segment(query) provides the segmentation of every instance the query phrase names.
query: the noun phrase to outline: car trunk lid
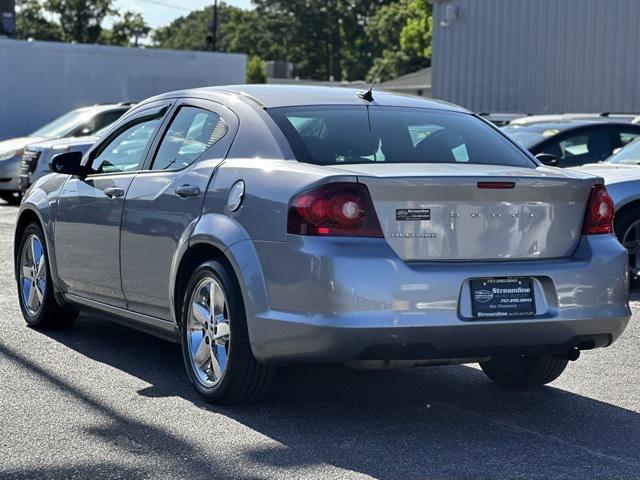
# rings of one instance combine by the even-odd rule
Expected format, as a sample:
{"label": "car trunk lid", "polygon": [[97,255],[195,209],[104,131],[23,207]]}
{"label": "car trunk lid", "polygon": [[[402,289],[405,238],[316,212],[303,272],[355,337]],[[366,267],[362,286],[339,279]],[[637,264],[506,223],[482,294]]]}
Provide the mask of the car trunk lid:
{"label": "car trunk lid", "polygon": [[368,188],[386,240],[399,257],[407,261],[485,261],[515,259],[542,259],[567,257],[573,253],[579,240],[586,206],[592,186],[597,179],[543,168],[537,169],[483,165],[395,165],[395,173],[391,165],[346,165],[341,168],[358,174],[358,181],[365,184]]}

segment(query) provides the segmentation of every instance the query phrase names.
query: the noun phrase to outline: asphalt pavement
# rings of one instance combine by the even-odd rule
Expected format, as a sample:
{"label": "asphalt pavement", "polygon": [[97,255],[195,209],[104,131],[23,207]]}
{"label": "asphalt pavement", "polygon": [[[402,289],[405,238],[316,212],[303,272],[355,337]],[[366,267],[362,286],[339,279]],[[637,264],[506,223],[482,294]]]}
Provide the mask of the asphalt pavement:
{"label": "asphalt pavement", "polygon": [[187,381],[178,346],[112,323],[98,316],[84,314],[70,330],[43,333],[26,327],[19,311],[13,273],[12,243],[16,208],[0,204],[0,479],[144,478],[155,479],[352,479],[375,478],[390,480],[430,479],[640,479],[640,294],[633,294],[634,317],[624,336],[610,348],[586,352],[551,386],[521,392],[495,387],[476,366],[437,367],[362,373],[340,366],[299,366],[281,370],[271,393],[262,404],[239,407],[216,407],[202,402]]}

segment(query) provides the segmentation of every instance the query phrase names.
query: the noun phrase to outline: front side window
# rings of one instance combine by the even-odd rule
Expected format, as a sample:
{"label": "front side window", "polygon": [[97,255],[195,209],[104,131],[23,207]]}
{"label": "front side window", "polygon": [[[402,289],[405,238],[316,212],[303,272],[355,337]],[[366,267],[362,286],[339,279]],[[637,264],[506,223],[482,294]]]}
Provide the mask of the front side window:
{"label": "front side window", "polygon": [[227,131],[227,126],[220,116],[215,113],[198,108],[185,106],[180,108],[177,113],[163,138],[151,168],[153,170],[179,170],[188,166],[196,160],[200,155],[223,137]]}
{"label": "front side window", "polygon": [[161,121],[161,117],[155,117],[137,123],[127,128],[110,141],[105,147],[100,148],[98,155],[93,159],[92,168],[95,173],[109,173],[128,172],[137,170],[142,162],[144,153],[146,149]]}
{"label": "front side window", "polygon": [[383,162],[390,163],[464,163],[520,166],[534,168],[535,164],[521,151],[501,135],[483,122],[470,114],[416,108],[343,106],[278,107],[267,110],[287,138],[296,157],[300,161],[324,165]]}

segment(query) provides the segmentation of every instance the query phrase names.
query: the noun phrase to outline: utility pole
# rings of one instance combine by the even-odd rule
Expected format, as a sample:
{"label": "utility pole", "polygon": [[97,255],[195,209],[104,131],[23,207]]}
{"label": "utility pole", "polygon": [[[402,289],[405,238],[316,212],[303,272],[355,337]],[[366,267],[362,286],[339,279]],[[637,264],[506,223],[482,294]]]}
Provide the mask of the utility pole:
{"label": "utility pole", "polygon": [[213,18],[211,28],[211,47],[212,51],[216,51],[217,28],[218,20],[218,0],[214,0],[213,14]]}

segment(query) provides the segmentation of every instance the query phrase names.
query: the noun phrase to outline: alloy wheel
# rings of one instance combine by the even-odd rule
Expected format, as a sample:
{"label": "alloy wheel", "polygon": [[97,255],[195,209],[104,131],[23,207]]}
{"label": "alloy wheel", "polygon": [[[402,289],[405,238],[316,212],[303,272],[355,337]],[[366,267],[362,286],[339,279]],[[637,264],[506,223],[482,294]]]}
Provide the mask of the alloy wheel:
{"label": "alloy wheel", "polygon": [[21,255],[20,272],[20,287],[23,304],[30,315],[35,316],[40,312],[43,304],[46,287],[46,260],[42,244],[37,235],[33,234],[28,237],[23,246]]}
{"label": "alloy wheel", "polygon": [[206,277],[200,281],[194,290],[190,299],[187,329],[187,338],[189,357],[192,368],[199,382],[204,386],[209,388],[214,386],[222,380],[226,369],[230,343],[230,333],[229,312],[225,295],[219,283],[212,277]]}
{"label": "alloy wheel", "polygon": [[636,277],[640,275],[640,220],[637,220],[628,227],[623,236],[622,241],[623,246],[627,249],[629,257],[629,267],[632,274]]}

